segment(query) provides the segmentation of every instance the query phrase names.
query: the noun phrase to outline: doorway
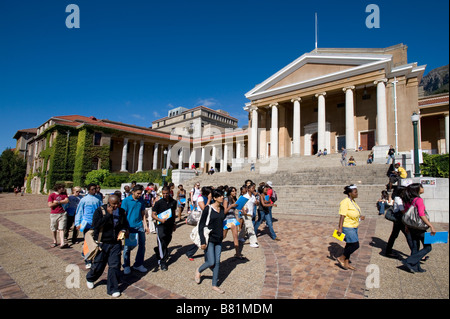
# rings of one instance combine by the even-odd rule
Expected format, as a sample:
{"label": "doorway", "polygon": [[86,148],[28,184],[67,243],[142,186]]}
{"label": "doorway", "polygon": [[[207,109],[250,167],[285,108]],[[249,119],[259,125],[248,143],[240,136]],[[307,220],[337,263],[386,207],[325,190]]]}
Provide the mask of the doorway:
{"label": "doorway", "polygon": [[368,131],[366,132],[361,132],[360,135],[360,144],[364,151],[365,150],[371,150],[374,145],[375,147],[375,132],[373,131]]}
{"label": "doorway", "polygon": [[317,132],[311,135],[311,154],[314,155],[318,152],[317,137]]}

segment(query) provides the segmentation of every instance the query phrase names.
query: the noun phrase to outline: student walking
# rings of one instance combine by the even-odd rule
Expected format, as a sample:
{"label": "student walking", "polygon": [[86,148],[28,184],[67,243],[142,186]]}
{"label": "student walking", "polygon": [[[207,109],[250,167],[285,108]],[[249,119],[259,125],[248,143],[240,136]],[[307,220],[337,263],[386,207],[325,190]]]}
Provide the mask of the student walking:
{"label": "student walking", "polygon": [[[155,204],[152,211],[152,216],[155,221],[157,221],[156,229],[157,239],[157,247],[155,248],[155,252],[158,258],[158,264],[161,270],[166,271],[168,270],[167,264],[167,260],[169,256],[168,247],[172,239],[172,235],[174,231],[176,231],[175,217],[177,206],[177,202],[170,194],[170,188],[166,186],[162,188],[162,198],[158,201]],[[171,216],[167,218],[161,218],[157,215],[169,211],[170,211]]]}
{"label": "student walking", "polygon": [[92,224],[94,240],[98,240],[101,250],[95,257],[91,268],[86,277],[88,289],[94,289],[94,282],[98,280],[105,270],[106,265],[108,265],[107,284],[107,293],[113,297],[119,297],[121,293],[119,290],[120,266],[121,261],[122,239],[128,232],[128,223],[125,210],[119,207],[120,197],[113,195],[108,198],[108,203],[100,207],[94,212]]}
{"label": "student walking", "polygon": [[269,188],[269,186],[265,184],[260,186],[258,190],[260,194],[259,203],[259,207],[261,215],[259,219],[255,224],[254,228],[257,233],[259,227],[263,220],[265,220],[270,233],[270,237],[274,240],[280,241],[273,229],[272,215],[269,207],[277,207],[277,204],[271,204],[269,196],[267,193]]}
{"label": "student walking", "polygon": [[186,194],[186,190],[182,187],[184,186],[180,184],[179,186],[178,184],[177,198],[176,196],[177,201],[178,215],[178,221],[181,221],[182,219],[182,212],[184,211],[186,204],[186,199],[187,201]]}
{"label": "student walking", "polygon": [[254,227],[252,220],[255,214],[256,207],[259,203],[256,201],[256,197],[254,195],[255,188],[255,184],[251,183],[247,188],[247,195],[249,198],[243,209],[242,216],[244,222],[241,228],[241,231],[239,235],[240,239],[243,239],[247,233],[247,235],[250,243],[250,247],[255,248],[259,247]]}
{"label": "student walking", "polygon": [[[209,187],[205,186],[201,188],[201,193],[197,198],[196,203],[197,203],[196,207],[193,209],[200,211],[200,217],[201,219],[201,214],[207,206],[213,203],[212,194],[212,189]],[[193,257],[198,250],[198,249],[197,245],[193,244],[192,244],[190,248],[188,250],[186,254],[186,255],[190,261],[194,261]]]}
{"label": "student walking", "polygon": [[64,248],[68,247],[64,240],[64,232],[66,225],[67,214],[62,205],[68,203],[69,201],[68,197],[65,191],[65,188],[63,184],[55,184],[54,188],[54,192],[49,195],[48,200],[48,206],[50,209],[50,228],[52,232],[53,240],[52,247],[58,247],[57,241],[58,235],[60,240],[60,248]]}
{"label": "student walking", "polygon": [[67,214],[67,220],[64,235],[65,240],[68,241],[69,233],[70,229],[73,225],[72,237],[71,241],[73,245],[74,243],[75,245],[78,234],[78,231],[74,224],[75,222],[75,216],[77,207],[82,197],[80,194],[82,188],[77,186],[72,189],[73,191],[72,196],[71,194],[68,198],[69,200],[68,205],[66,210]]}
{"label": "student walking", "polygon": [[[420,263],[425,256],[432,250],[432,245],[423,243],[426,230],[422,230],[416,229],[406,226],[411,236],[412,248],[411,255],[406,259],[402,260],[403,265],[407,267],[411,273],[420,272],[424,272],[427,271],[421,268]],[[404,204],[405,212],[412,206],[416,207],[419,216],[424,223],[430,228],[430,232],[432,236],[436,234],[436,231],[433,225],[428,219],[425,213],[425,206],[423,200],[420,195],[424,193],[424,187],[419,183],[410,184],[401,195]],[[422,242],[423,248],[419,250],[421,241]]]}
{"label": "student walking", "polygon": [[[219,190],[214,190],[212,196],[214,200],[213,204],[209,205],[203,210],[198,229],[201,243],[201,249],[205,251],[205,263],[203,264],[196,270],[194,279],[197,284],[200,284],[201,280],[201,273],[208,268],[211,268],[213,272],[212,283],[212,289],[222,295],[224,291],[218,287],[218,283],[220,260],[222,248],[223,234],[223,222],[225,218],[225,212],[222,204],[224,200],[223,192]],[[204,236],[204,229],[206,227],[210,228],[209,238],[207,242]],[[209,214],[209,223],[207,226],[206,224]]]}
{"label": "student walking", "polygon": [[[86,233],[92,226],[92,221],[93,215],[96,209],[102,205],[102,202],[95,196],[97,188],[96,184],[92,183],[87,186],[88,194],[80,200],[76,210],[75,221],[75,226],[79,231],[83,233],[83,238]],[[85,260],[86,267],[88,270],[91,266],[91,261]],[[84,259],[83,251],[81,254]]]}
{"label": "student walking", "polygon": [[395,241],[399,235],[400,231],[404,234],[408,245],[412,252],[412,246],[411,235],[407,230],[405,224],[402,222],[401,217],[404,212],[404,205],[400,195],[405,189],[405,187],[399,186],[394,190],[392,194],[393,200],[393,212],[399,216],[398,220],[393,222],[393,227],[387,244],[385,250],[385,256],[389,258],[393,258],[398,259],[399,255],[393,253],[393,248]]}
{"label": "student walking", "polygon": [[223,235],[223,238],[226,238],[229,229],[231,230],[233,238],[234,246],[236,252],[234,256],[236,258],[242,259],[243,257],[239,251],[238,228],[239,223],[236,217],[236,212],[235,208],[237,207],[236,200],[237,202],[236,195],[236,187],[230,187],[227,192],[228,196],[224,198],[223,204],[225,215]]}
{"label": "student walking", "polygon": [[[129,226],[130,237],[137,238],[138,249],[136,255],[133,269],[143,273],[147,272],[147,269],[143,266],[145,251],[145,244],[146,240],[145,235],[149,233],[148,225],[145,213],[145,203],[141,197],[143,192],[143,185],[135,185],[132,190],[132,195],[125,198],[122,202],[121,206],[125,211],[127,215],[127,219]],[[126,243],[123,252],[123,260],[124,274],[127,275],[131,273],[130,262],[130,252],[137,246],[127,245]]]}
{"label": "student walking", "polygon": [[359,225],[359,219],[364,220],[365,216],[361,216],[361,211],[355,200],[358,196],[358,191],[356,185],[352,184],[345,187],[344,192],[348,197],[340,202],[339,213],[340,217],[338,229],[338,235],[344,232],[345,236],[344,240],[346,243],[343,254],[336,259],[342,268],[346,270],[350,269],[355,270],[356,268],[350,265],[350,257],[359,247],[358,229]]}

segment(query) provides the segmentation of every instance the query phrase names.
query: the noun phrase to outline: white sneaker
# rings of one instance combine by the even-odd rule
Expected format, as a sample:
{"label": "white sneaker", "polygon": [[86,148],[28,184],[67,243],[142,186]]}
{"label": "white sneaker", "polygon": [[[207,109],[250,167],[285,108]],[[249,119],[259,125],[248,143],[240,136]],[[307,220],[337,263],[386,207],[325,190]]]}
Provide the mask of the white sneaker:
{"label": "white sneaker", "polygon": [[89,289],[93,289],[94,287],[94,283],[92,282],[87,281],[86,284],[87,282],[87,286]]}
{"label": "white sneaker", "polygon": [[134,269],[142,273],[146,273],[148,270],[142,265],[138,267],[134,267],[133,265],[133,269]]}
{"label": "white sneaker", "polygon": [[114,292],[112,295],[112,297],[116,298],[120,296],[122,294],[119,292]]}
{"label": "white sneaker", "polygon": [[257,244],[250,244],[250,247],[254,248],[258,248],[260,246]]}
{"label": "white sneaker", "polygon": [[131,268],[129,267],[124,267],[124,274],[127,275],[131,273]]}

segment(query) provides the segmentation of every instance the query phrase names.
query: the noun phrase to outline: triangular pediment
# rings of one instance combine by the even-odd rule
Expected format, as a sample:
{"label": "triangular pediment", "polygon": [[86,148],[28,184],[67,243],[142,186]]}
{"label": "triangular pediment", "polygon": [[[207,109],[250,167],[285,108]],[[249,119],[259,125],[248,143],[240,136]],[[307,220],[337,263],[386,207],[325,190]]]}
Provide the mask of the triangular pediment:
{"label": "triangular pediment", "polygon": [[293,84],[324,76],[349,69],[354,67],[354,65],[333,64],[315,63],[307,63],[288,75],[281,79],[276,83],[268,88],[270,89],[282,87]]}
{"label": "triangular pediment", "polygon": [[246,97],[251,100],[275,95],[303,88],[337,80],[377,70],[384,69],[388,72],[392,59],[392,55],[380,54],[338,54],[308,53],[303,55],[258,85],[246,94]]}

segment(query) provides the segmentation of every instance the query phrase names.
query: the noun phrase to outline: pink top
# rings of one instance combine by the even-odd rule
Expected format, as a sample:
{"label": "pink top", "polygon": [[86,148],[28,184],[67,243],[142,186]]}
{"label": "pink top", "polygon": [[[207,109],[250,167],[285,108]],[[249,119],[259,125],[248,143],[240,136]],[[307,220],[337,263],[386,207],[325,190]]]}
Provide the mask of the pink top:
{"label": "pink top", "polygon": [[[412,206],[413,204],[417,208],[419,216],[425,216],[425,206],[422,198],[421,197],[417,197],[413,199]],[[405,207],[405,211],[407,211],[411,206],[412,205],[408,203],[404,205]]]}

